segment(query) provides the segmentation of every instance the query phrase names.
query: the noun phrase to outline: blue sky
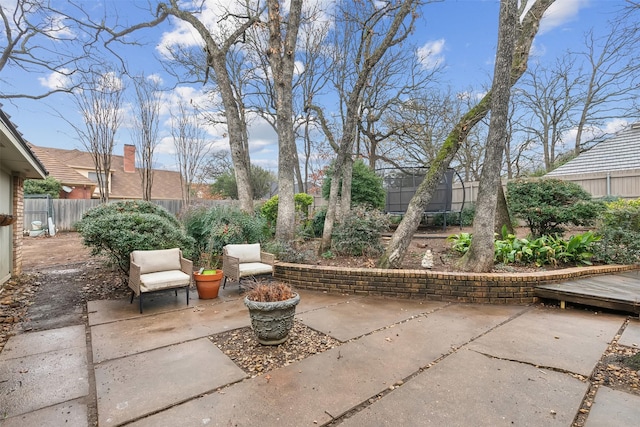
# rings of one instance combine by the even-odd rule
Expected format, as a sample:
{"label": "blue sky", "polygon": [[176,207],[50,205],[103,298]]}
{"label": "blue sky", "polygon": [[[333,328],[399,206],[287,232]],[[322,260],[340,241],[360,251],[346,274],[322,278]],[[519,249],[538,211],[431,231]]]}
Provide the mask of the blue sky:
{"label": "blue sky", "polygon": [[[440,82],[458,91],[482,92],[490,83],[495,52],[499,4],[498,0],[446,0],[425,5],[409,42],[426,56],[425,65],[438,63],[445,68]],[[568,49],[580,47],[584,33],[591,28],[601,32],[606,30],[605,24],[624,4],[624,0],[557,0],[545,18],[539,34],[535,41],[531,61],[551,62]],[[58,112],[71,121],[80,123],[80,117],[68,95],[55,95],[43,100],[25,100],[3,101],[3,108],[11,117],[27,140],[37,145],[70,149],[83,147],[72,127],[58,116]],[[141,32],[135,37],[145,42],[144,46],[124,49],[120,52],[132,69],[144,71],[145,75],[157,74],[170,84],[170,79],[158,60],[161,50],[160,41],[193,39],[190,33],[179,21],[172,20],[158,28]],[[250,128],[251,157],[253,162],[274,171],[277,164],[277,141],[275,133],[265,122],[255,121]],[[31,93],[42,92],[56,80],[49,74],[30,74],[14,69],[5,69],[2,73],[3,84],[14,86],[16,90]],[[134,22],[142,15],[140,10],[147,2],[134,2],[127,0],[104,0],[104,3],[84,1],[80,3],[96,11],[96,17],[104,11],[117,9],[120,22]],[[169,132],[165,128],[161,133],[164,139],[157,151],[157,162],[161,168],[175,169]],[[179,99],[198,99],[203,96],[200,85],[178,87],[167,98],[167,106]],[[223,127],[208,130],[214,149],[225,149],[227,145]],[[132,139],[124,128],[118,136],[118,142],[113,154],[123,154],[123,144],[132,144]],[[319,0],[330,5],[330,0]]]}

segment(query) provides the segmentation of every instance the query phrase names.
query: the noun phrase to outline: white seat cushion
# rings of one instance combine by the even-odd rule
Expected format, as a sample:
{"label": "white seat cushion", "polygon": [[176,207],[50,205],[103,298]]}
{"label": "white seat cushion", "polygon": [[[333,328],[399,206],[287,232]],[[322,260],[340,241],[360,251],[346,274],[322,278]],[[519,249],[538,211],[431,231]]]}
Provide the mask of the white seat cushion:
{"label": "white seat cushion", "polygon": [[264,274],[269,274],[273,273],[273,269],[271,265],[258,262],[251,262],[247,263],[241,263],[239,266],[240,277],[244,277],[248,276]]}
{"label": "white seat cushion", "polygon": [[190,285],[190,276],[179,270],[170,270],[168,271],[163,271],[144,274],[141,274],[140,279],[140,286],[141,292],[147,292]]}
{"label": "white seat cushion", "polygon": [[240,263],[247,263],[260,262],[261,258],[260,254],[261,250],[259,242],[254,244],[230,244],[225,246],[226,255],[238,258]]}
{"label": "white seat cushion", "polygon": [[171,270],[181,270],[180,259],[180,248],[173,248],[173,249],[138,251],[132,251],[132,260],[136,265],[140,266],[141,274],[166,271]]}

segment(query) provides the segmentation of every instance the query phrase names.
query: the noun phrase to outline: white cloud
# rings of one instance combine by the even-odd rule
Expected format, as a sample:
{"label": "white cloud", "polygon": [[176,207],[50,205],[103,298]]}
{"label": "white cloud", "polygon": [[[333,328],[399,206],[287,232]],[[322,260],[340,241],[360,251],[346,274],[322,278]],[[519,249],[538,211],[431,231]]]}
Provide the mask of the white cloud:
{"label": "white cloud", "polygon": [[[588,126],[584,128],[581,137],[581,144],[588,143],[588,142],[603,135],[610,134],[615,134],[629,125],[629,122],[625,119],[618,118],[609,121],[602,126]],[[577,129],[573,128],[564,134],[562,138],[563,143],[570,143],[574,144],[577,134]]]}
{"label": "white cloud", "polygon": [[[221,35],[228,34],[236,28],[239,22],[243,22],[242,16],[246,15],[246,11],[243,8],[243,3],[236,0],[205,0],[204,2],[198,1],[185,1],[180,3],[181,9],[193,12],[199,20],[209,31],[214,40],[220,39]],[[163,33],[161,40],[156,48],[161,55],[168,57],[171,47],[178,46],[186,47],[203,46],[204,42],[198,32],[189,24],[182,20],[176,19],[172,20],[175,26],[173,30]]]}
{"label": "white cloud", "polygon": [[566,23],[576,18],[580,9],[588,5],[588,0],[556,0],[545,13],[541,22],[539,33],[542,34]]}
{"label": "white cloud", "polygon": [[71,81],[69,77],[71,70],[62,68],[64,69],[59,70],[62,72],[51,72],[48,76],[44,77],[39,77],[38,80],[42,86],[48,89],[53,90],[67,88],[71,86]]}
{"label": "white cloud", "polygon": [[437,40],[427,42],[417,50],[416,54],[419,61],[425,69],[434,69],[441,65],[444,61],[444,57],[443,53],[445,45],[445,39],[442,38]]}
{"label": "white cloud", "polygon": [[164,83],[164,81],[162,77],[158,74],[157,73],[147,76],[147,78],[148,80],[160,86]]}
{"label": "white cloud", "polygon": [[545,55],[547,50],[546,46],[542,44],[537,43],[534,41],[531,48],[530,55],[532,57],[541,57]]}
{"label": "white cloud", "polygon": [[48,35],[60,39],[72,39],[77,36],[65,22],[65,18],[61,16],[54,16],[49,19],[47,27],[48,27],[44,32]]}
{"label": "white cloud", "polygon": [[160,42],[156,48],[161,55],[166,58],[172,57],[171,56],[170,52],[172,47],[177,46],[193,47],[194,46],[203,46],[203,41],[195,29],[189,24],[184,21],[177,21],[176,26],[172,31],[163,33]]}

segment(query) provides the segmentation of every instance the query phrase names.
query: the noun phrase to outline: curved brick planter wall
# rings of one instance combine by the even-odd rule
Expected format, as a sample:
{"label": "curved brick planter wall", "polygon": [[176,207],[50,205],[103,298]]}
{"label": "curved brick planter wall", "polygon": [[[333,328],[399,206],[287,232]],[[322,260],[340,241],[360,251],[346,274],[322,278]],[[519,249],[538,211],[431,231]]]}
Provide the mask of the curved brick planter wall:
{"label": "curved brick planter wall", "polygon": [[527,304],[537,302],[534,289],[537,285],[564,281],[581,277],[606,274],[612,274],[637,269],[637,266],[615,265],[571,268],[562,270],[528,273],[464,273],[434,272],[422,270],[407,270],[330,267],[285,263],[277,263],[274,267],[274,277],[289,283],[297,288],[331,292],[441,301],[450,301],[472,303],[511,304]]}

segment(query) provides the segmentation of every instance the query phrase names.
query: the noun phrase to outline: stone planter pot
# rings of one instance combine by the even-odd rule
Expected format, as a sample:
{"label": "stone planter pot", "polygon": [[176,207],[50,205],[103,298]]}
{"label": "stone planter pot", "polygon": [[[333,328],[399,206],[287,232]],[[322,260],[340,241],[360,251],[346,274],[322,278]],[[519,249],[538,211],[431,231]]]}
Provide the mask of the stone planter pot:
{"label": "stone planter pot", "polygon": [[194,272],[193,275],[195,281],[199,299],[214,299],[218,297],[219,290],[223,274],[222,270],[210,270],[209,274],[206,270],[202,273]]}
{"label": "stone planter pot", "polygon": [[258,341],[264,345],[275,345],[285,342],[293,325],[296,305],[300,302],[300,296],[296,293],[293,298],[284,301],[268,302],[260,302],[249,300],[246,296],[244,302],[249,310],[251,320],[252,328],[256,334]]}

